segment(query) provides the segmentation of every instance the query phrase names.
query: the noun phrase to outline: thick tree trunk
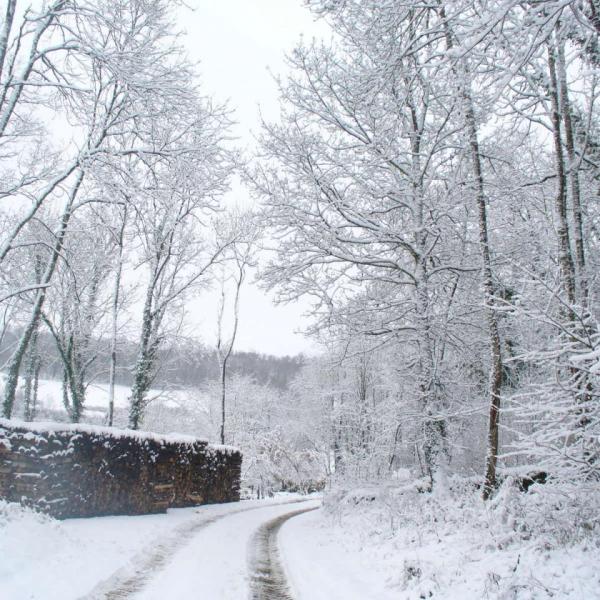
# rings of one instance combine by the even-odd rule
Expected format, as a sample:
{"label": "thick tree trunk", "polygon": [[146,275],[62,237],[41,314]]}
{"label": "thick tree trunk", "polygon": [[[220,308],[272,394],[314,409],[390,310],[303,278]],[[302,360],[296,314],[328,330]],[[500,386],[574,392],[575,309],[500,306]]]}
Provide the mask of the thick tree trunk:
{"label": "thick tree trunk", "polygon": [[499,450],[499,423],[500,417],[502,374],[503,368],[500,337],[497,316],[494,310],[494,289],[491,262],[487,216],[487,205],[485,196],[484,183],[478,139],[477,126],[470,97],[467,95],[466,119],[468,128],[472,165],[476,188],[476,200],[478,212],[479,241],[482,266],[482,280],[484,291],[485,314],[488,326],[491,366],[489,377],[489,393],[490,401],[488,429],[487,449],[483,498],[488,499],[495,488],[497,483],[497,461]]}
{"label": "thick tree trunk", "polygon": [[65,349],[58,348],[63,362],[63,404],[71,422],[76,423],[80,421],[83,409],[83,395],[84,389],[80,382],[78,364],[74,343],[73,336],[70,336]]}
{"label": "thick tree trunk", "polygon": [[80,422],[83,413],[85,401],[85,385],[83,379],[82,359],[77,350],[75,350],[70,372],[71,378],[70,382],[71,386],[71,420],[74,424]]}
{"label": "thick tree trunk", "polygon": [[38,349],[38,345],[39,323],[33,333],[28,347],[26,360],[25,375],[24,400],[24,421],[31,421],[35,418],[36,406],[36,396],[37,378],[39,374],[40,360]]}
{"label": "thick tree trunk", "polygon": [[[483,498],[488,499],[497,485],[497,464],[499,449],[499,428],[501,401],[501,391],[503,366],[497,314],[494,309],[494,288],[488,226],[487,208],[481,154],[479,146],[478,130],[470,88],[469,80],[465,76],[469,73],[460,73],[457,67],[453,66],[452,71],[459,81],[463,81],[459,88],[459,93],[462,97],[474,180],[474,188],[478,217],[479,242],[481,265],[481,278],[484,294],[484,307],[488,329],[491,368],[490,368],[488,389],[490,406],[489,412],[485,474],[483,490]],[[438,0],[448,49],[452,49],[454,36],[447,18],[443,1]]]}
{"label": "thick tree trunk", "polygon": [[154,289],[152,283],[150,283],[147,290],[143,314],[142,328],[138,358],[134,373],[134,382],[132,388],[130,399],[129,422],[129,428],[136,430],[140,426],[145,408],[145,400],[152,378],[152,373],[157,346],[157,342],[152,340],[156,327],[155,318],[152,310]]}

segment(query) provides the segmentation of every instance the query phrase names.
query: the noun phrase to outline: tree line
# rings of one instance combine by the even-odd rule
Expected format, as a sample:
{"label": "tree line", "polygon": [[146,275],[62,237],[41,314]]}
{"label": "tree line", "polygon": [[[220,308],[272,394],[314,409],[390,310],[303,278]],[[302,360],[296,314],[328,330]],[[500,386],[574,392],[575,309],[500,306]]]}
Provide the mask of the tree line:
{"label": "tree line", "polygon": [[596,0],[394,0],[387,2],[356,0],[309,0],[307,6],[332,27],[331,40],[300,43],[288,57],[290,75],[279,78],[281,115],[264,123],[258,163],[248,177],[264,204],[264,219],[276,234],[280,246],[262,275],[288,302],[305,295],[315,300],[313,332],[329,345],[329,371],[315,393],[326,409],[331,450],[339,466],[373,475],[391,472],[402,464],[419,466],[434,487],[466,452],[483,477],[483,496],[488,499],[498,483],[498,460],[546,470],[559,480],[586,485],[599,479],[598,195],[600,188],[598,99],[600,6]]}
{"label": "tree line", "polygon": [[[303,431],[290,430],[302,451],[314,451],[323,470],[358,477],[382,477],[406,467],[419,470],[434,487],[452,470],[478,470],[486,499],[498,485],[499,465],[545,470],[561,482],[592,486],[599,478],[598,200],[600,176],[598,105],[600,7],[597,0],[390,0],[306,0],[307,8],[330,25],[331,39],[301,42],[288,57],[289,73],[279,78],[281,113],[263,124],[255,159],[242,161],[230,138],[231,112],[200,92],[171,19],[175,3],[164,0],[103,1],[55,0],[25,11],[9,0],[0,33],[0,185],[2,232],[0,243],[0,303],[5,377],[3,415],[10,418],[20,380],[28,410],[50,338],[59,358],[65,409],[74,422],[82,417],[87,386],[95,375],[99,343],[104,344],[110,390],[122,375],[125,329],[135,330],[135,357],[130,362],[130,427],[139,427],[159,365],[184,337],[186,299],[216,280],[223,300],[216,316],[222,441],[243,438],[251,403],[238,416],[226,402],[227,369],[233,366],[240,289],[250,267],[287,302],[306,295],[314,301],[310,331],[327,350],[321,359],[303,366],[280,406],[251,416],[259,455],[266,447],[274,419],[283,440],[286,420],[298,412]],[[222,197],[237,170],[262,204],[258,218],[224,212]],[[265,227],[268,251],[257,252],[257,239]],[[225,334],[226,310],[232,310],[233,330]],[[290,447],[275,444],[277,457]],[[182,355],[194,357],[181,343]]]}
{"label": "tree line", "polygon": [[[153,387],[157,389],[166,389],[170,387],[201,387],[209,381],[218,378],[220,373],[219,361],[216,351],[195,340],[172,340],[166,342],[159,350],[155,375],[153,379]],[[302,355],[280,357],[249,351],[233,351],[228,368],[228,374],[251,377],[259,385],[269,385],[278,390],[287,389],[291,381],[299,371],[305,359]],[[49,332],[43,330],[38,333],[37,344],[39,360],[36,364],[35,378],[30,382],[33,387],[38,379],[60,380],[63,374],[63,362],[55,340]],[[95,357],[87,384],[108,384],[110,380],[111,354],[111,338],[106,338],[93,339],[90,345],[90,356]],[[119,351],[119,359],[114,379],[116,385],[131,386],[133,382],[132,369],[137,357],[138,346],[136,341],[120,337],[116,340]],[[0,350],[0,364],[9,360],[13,349],[21,333],[9,331],[5,331]],[[32,407],[36,400],[31,396]]]}

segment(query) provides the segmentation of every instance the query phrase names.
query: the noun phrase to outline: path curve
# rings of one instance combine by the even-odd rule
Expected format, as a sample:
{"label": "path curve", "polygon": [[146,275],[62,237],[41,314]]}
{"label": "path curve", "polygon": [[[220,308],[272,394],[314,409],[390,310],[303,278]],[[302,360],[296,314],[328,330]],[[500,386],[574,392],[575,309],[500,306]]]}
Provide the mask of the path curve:
{"label": "path curve", "polygon": [[317,509],[319,507],[313,507],[296,510],[279,516],[263,524],[254,535],[250,544],[249,561],[250,583],[250,600],[293,600],[286,578],[284,569],[281,560],[277,543],[277,537],[280,529],[285,522],[294,517]]}
{"label": "path curve", "polygon": [[[139,554],[132,560],[132,564],[118,569],[112,576],[96,585],[89,593],[81,596],[79,600],[123,600],[131,597],[142,590],[150,580],[158,574],[170,561],[174,553],[186,545],[203,529],[230,516],[245,512],[263,509],[269,504],[231,510],[219,515],[202,515],[194,519],[187,520],[174,529],[172,533],[156,541],[151,550]],[[283,502],[275,503],[270,506],[278,506],[288,504],[295,504],[306,501],[295,499]]]}

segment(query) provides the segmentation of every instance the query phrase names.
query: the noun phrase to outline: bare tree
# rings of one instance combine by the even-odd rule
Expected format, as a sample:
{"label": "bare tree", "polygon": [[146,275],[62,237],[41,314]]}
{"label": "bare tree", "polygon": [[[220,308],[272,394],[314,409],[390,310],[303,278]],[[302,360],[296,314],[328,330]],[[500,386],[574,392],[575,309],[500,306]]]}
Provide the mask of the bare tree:
{"label": "bare tree", "polygon": [[446,87],[429,75],[442,69],[439,29],[425,26],[436,15],[430,5],[381,8],[373,4],[348,3],[325,9],[342,41],[337,49],[316,45],[298,48],[289,59],[295,74],[281,86],[283,112],[281,125],[266,125],[264,152],[277,166],[266,161],[255,182],[267,201],[265,217],[276,230],[279,243],[278,260],[264,273],[270,284],[279,285],[287,300],[306,293],[318,299],[323,328],[370,336],[374,347],[401,340],[413,350],[408,366],[417,374],[414,393],[419,398],[422,411],[421,442],[431,478],[448,460],[446,412],[448,399],[440,380],[446,354],[442,351],[445,320],[434,307],[434,298],[445,297],[450,306],[456,277],[475,268],[451,250],[461,240],[444,234],[463,218],[453,196],[444,192],[441,182],[454,155],[452,117],[459,104]]}
{"label": "bare tree", "polygon": [[164,124],[163,136],[186,149],[175,161],[158,158],[153,161],[139,161],[138,186],[140,197],[132,200],[135,212],[134,224],[142,249],[139,264],[146,272],[139,351],[130,401],[129,424],[133,429],[138,428],[143,416],[157,361],[157,352],[163,341],[166,318],[193,290],[207,285],[206,274],[230,242],[211,239],[207,220],[218,209],[217,198],[226,188],[234,157],[224,146],[228,122],[227,111],[204,102],[189,104],[187,113],[179,106],[178,121]]}
{"label": "bare tree", "polygon": [[125,230],[127,225],[128,215],[128,200],[126,197],[119,213],[120,222],[116,225],[113,233],[117,249],[116,262],[116,266],[114,272],[114,286],[111,307],[111,341],[110,354],[109,377],[108,420],[108,425],[112,427],[114,416],[114,404],[117,363],[118,339],[118,319],[121,296],[121,285],[124,257]]}
{"label": "bare tree", "polygon": [[[95,378],[93,367],[103,349],[102,338],[107,325],[108,297],[103,291],[109,275],[114,244],[94,211],[79,211],[73,218],[73,228],[65,240],[60,263],[57,267],[52,288],[48,291],[49,307],[42,312],[42,317],[55,340],[59,355],[62,361],[65,388],[63,394],[65,409],[71,421],[77,422],[81,419],[85,405],[87,387]],[[94,248],[94,253],[85,260],[81,260],[89,248]]]}
{"label": "bare tree", "polygon": [[[256,250],[256,244],[259,233],[255,214],[238,212],[227,217],[227,224],[219,225],[220,237],[233,241],[223,256],[220,277],[220,300],[217,319],[217,339],[216,348],[220,371],[221,411],[220,440],[225,445],[227,374],[228,363],[234,348],[238,330],[241,290],[247,275],[248,269],[253,266],[254,254]],[[224,332],[224,319],[226,315],[228,290],[231,294],[231,331],[227,338]]]}

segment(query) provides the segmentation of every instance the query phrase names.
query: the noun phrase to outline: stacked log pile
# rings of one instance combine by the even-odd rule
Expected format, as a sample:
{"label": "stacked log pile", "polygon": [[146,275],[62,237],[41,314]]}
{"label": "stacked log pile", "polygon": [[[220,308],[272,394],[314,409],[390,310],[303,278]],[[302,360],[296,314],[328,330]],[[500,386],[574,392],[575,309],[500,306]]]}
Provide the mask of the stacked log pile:
{"label": "stacked log pile", "polygon": [[195,438],[166,436],[82,425],[17,423],[0,419],[0,498],[28,505],[59,518],[111,515],[134,515],[164,512],[168,507],[183,507],[206,503],[238,501],[242,454],[234,448],[211,445]]}

